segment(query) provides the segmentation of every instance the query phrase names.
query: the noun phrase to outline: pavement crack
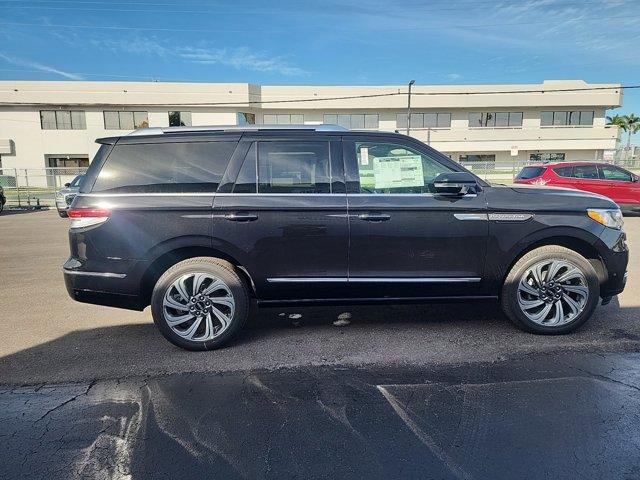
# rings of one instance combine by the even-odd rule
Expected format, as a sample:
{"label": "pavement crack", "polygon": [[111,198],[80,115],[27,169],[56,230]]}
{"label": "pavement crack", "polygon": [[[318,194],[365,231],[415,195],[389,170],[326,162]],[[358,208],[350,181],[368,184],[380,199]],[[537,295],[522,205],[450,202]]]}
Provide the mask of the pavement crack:
{"label": "pavement crack", "polygon": [[615,379],[605,375],[594,373],[584,369],[576,367],[578,371],[585,373],[595,378],[599,378],[599,379],[622,385],[635,390],[640,391],[640,387]]}
{"label": "pavement crack", "polygon": [[82,396],[86,396],[94,385],[96,384],[96,380],[93,380],[87,387],[84,392],[79,393],[50,409],[46,412],[33,423],[39,422],[55,411],[74,401],[78,398]]}

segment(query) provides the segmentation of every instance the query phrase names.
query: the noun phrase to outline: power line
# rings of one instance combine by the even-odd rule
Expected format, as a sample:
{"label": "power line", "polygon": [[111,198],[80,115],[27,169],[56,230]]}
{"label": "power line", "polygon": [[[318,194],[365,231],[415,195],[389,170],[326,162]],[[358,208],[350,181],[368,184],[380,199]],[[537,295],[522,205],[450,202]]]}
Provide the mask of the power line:
{"label": "power line", "polygon": [[[42,28],[69,28],[92,29],[124,30],[157,31],[196,32],[206,32],[233,33],[246,32],[246,29],[221,29],[217,28],[205,29],[192,29],[149,27],[126,27],[122,26],[82,25],[48,24],[38,24],[18,22],[2,22],[0,25],[7,26],[30,26]],[[564,19],[553,20],[552,18],[539,21],[507,22],[493,23],[456,24],[456,28],[482,28],[493,27],[516,26],[542,24],[547,25],[557,23],[564,23]],[[580,22],[599,22],[603,20],[623,20],[640,18],[640,15],[625,15],[621,16],[602,16],[587,18],[580,18]],[[432,28],[435,26],[441,26],[441,23],[425,23],[418,27],[403,26],[395,27],[387,27],[385,31],[413,31]],[[217,13],[215,12],[174,11],[165,11],[161,13]],[[271,31],[261,30],[262,32],[277,33],[286,33],[286,31],[280,30],[273,30]],[[144,12],[147,10],[127,10],[133,12]],[[94,9],[100,11],[111,11],[106,9]]]}
{"label": "power line", "polygon": [[[270,104],[303,103],[372,98],[399,96],[405,96],[409,93],[397,91],[374,94],[368,94],[315,98],[288,99],[276,100],[252,100],[233,102],[183,102],[161,103],[141,103],[138,105],[159,106],[241,106]],[[546,89],[516,90],[481,91],[459,92],[412,92],[412,95],[431,96],[464,96],[510,94],[536,94],[572,92],[639,89],[640,85],[629,85],[625,86],[607,86],[576,88]],[[0,102],[0,105],[52,105],[52,102]],[[75,103],[63,102],[64,105],[74,105],[97,106],[118,104],[117,102],[103,103]],[[77,93],[90,94],[95,92],[76,90],[65,90],[65,93]],[[218,92],[193,92],[192,94],[204,95],[209,94],[222,94]],[[166,92],[150,92],[148,93],[177,94],[184,94],[188,92]],[[108,94],[128,93],[129,92],[103,92]],[[137,94],[142,92],[131,92]]]}

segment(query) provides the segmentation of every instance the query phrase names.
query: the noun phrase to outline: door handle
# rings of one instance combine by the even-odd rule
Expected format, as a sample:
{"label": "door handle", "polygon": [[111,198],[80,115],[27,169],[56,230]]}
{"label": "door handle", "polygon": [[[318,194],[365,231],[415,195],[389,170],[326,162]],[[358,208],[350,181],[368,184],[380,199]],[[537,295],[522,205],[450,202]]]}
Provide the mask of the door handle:
{"label": "door handle", "polygon": [[362,220],[373,222],[380,222],[390,220],[391,216],[387,214],[378,214],[368,213],[358,214],[358,218]]}
{"label": "door handle", "polygon": [[257,214],[249,213],[230,213],[224,215],[224,218],[231,221],[246,222],[250,221],[254,221],[258,219],[258,215]]}

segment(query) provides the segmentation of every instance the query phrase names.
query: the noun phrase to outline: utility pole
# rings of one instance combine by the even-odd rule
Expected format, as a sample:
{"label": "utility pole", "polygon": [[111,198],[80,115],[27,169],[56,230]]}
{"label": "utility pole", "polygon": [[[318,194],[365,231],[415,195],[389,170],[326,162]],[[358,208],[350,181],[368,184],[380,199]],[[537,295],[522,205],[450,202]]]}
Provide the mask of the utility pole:
{"label": "utility pole", "polygon": [[412,87],[415,83],[415,80],[411,80],[408,84],[408,95],[407,116],[407,125],[406,134],[408,135],[410,134],[411,112],[411,91]]}

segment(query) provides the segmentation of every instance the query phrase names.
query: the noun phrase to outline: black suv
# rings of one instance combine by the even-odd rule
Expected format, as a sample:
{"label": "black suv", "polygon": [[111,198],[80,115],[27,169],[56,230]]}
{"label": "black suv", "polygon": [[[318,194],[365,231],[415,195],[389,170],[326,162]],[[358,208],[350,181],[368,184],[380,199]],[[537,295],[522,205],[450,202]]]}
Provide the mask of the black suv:
{"label": "black suv", "polygon": [[329,125],[292,127],[184,127],[140,130],[123,137],[99,139],[101,146],[69,211],[71,256],[63,268],[68,293],[78,301],[142,310],[150,304],[155,324],[169,341],[185,349],[212,350],[234,337],[246,320],[252,298],[259,305],[292,304],[398,302],[463,299],[499,299],[507,316],[519,327],[538,333],[567,333],[589,319],[601,298],[604,304],[625,287],[628,253],[620,210],[606,197],[571,190],[490,185],[444,155],[417,140],[399,134],[348,130]]}

